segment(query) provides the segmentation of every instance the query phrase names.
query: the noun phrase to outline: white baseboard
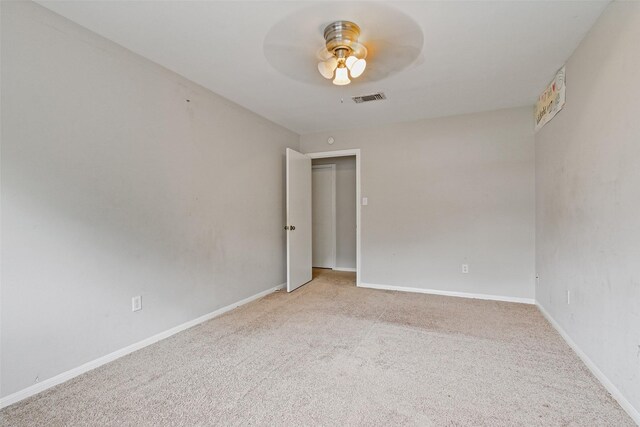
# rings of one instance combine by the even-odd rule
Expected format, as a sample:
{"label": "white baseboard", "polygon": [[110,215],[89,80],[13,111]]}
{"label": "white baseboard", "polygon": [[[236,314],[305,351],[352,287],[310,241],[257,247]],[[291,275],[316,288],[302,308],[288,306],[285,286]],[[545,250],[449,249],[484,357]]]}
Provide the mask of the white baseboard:
{"label": "white baseboard", "polygon": [[352,272],[357,272],[357,270],[356,268],[340,267],[335,267],[331,269],[335,271]]}
{"label": "white baseboard", "polygon": [[636,424],[640,425],[640,413],[624,396],[618,389],[595,364],[577,345],[572,339],[546,310],[543,306],[537,303],[538,308],[543,315],[579,357],[592,373],[601,383],[633,420]]}
{"label": "white baseboard", "polygon": [[466,298],[488,300],[519,303],[530,304],[535,304],[535,300],[531,298],[527,298],[504,296],[491,295],[449,291],[419,288],[376,284],[364,283],[359,283],[359,287],[375,289],[398,291],[428,294]]}
{"label": "white baseboard", "polygon": [[286,283],[263,291],[237,302],[231,304],[187,322],[128,346],[94,360],[45,380],[0,399],[0,409],[8,406],[48,389],[105,364],[164,339],[173,335],[223,314],[240,306],[248,303],[281,289],[286,288]]}

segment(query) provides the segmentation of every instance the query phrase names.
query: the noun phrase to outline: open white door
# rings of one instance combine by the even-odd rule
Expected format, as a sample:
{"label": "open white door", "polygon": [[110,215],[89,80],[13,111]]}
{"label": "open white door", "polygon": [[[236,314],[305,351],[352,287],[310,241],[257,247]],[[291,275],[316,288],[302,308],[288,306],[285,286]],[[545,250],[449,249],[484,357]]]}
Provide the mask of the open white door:
{"label": "open white door", "polygon": [[312,177],[311,172],[312,168],[311,159],[305,155],[287,148],[286,153],[286,208],[287,224],[285,228],[287,235],[287,291],[290,292],[310,281],[312,277]]}

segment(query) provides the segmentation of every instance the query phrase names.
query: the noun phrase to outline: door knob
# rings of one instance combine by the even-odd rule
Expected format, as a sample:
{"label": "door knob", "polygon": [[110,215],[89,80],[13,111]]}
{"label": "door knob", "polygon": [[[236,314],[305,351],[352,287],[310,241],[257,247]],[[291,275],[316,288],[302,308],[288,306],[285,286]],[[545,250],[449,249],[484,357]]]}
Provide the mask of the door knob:
{"label": "door knob", "polygon": [[286,230],[290,230],[291,231],[295,230],[295,226],[284,226],[285,231]]}
{"label": "door knob", "polygon": [[289,226],[284,226],[285,231],[286,230],[289,230]]}
{"label": "door knob", "polygon": [[291,231],[295,230],[295,226],[290,226],[290,230],[293,230]]}

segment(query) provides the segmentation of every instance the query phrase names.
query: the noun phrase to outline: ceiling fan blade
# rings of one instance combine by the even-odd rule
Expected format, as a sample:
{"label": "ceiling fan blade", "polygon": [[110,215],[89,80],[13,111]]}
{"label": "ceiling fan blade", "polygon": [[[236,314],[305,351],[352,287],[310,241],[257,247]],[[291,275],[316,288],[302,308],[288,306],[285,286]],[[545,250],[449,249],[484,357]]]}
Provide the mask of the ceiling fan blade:
{"label": "ceiling fan blade", "polygon": [[330,52],[325,48],[327,47],[322,47],[322,48],[318,50],[316,55],[319,61],[325,61],[335,56]]}
{"label": "ceiling fan blade", "polygon": [[309,83],[322,84],[325,80],[319,72],[318,65],[319,60],[316,56],[314,51],[309,49],[304,46],[286,43],[270,43],[264,45],[264,49],[265,57],[272,67],[281,73],[295,80]]}

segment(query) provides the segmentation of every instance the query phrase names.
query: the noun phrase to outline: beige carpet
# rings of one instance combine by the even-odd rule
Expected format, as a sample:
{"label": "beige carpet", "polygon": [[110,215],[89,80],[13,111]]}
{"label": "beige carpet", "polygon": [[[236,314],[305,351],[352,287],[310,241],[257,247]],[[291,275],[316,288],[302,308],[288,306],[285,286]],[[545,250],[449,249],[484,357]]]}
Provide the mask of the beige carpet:
{"label": "beige carpet", "polygon": [[299,425],[544,426],[630,426],[634,424],[539,313],[535,306],[355,288],[353,274],[318,270],[313,282],[291,294],[278,292],[146,348],[1,411],[2,425],[30,426],[225,425]]}

